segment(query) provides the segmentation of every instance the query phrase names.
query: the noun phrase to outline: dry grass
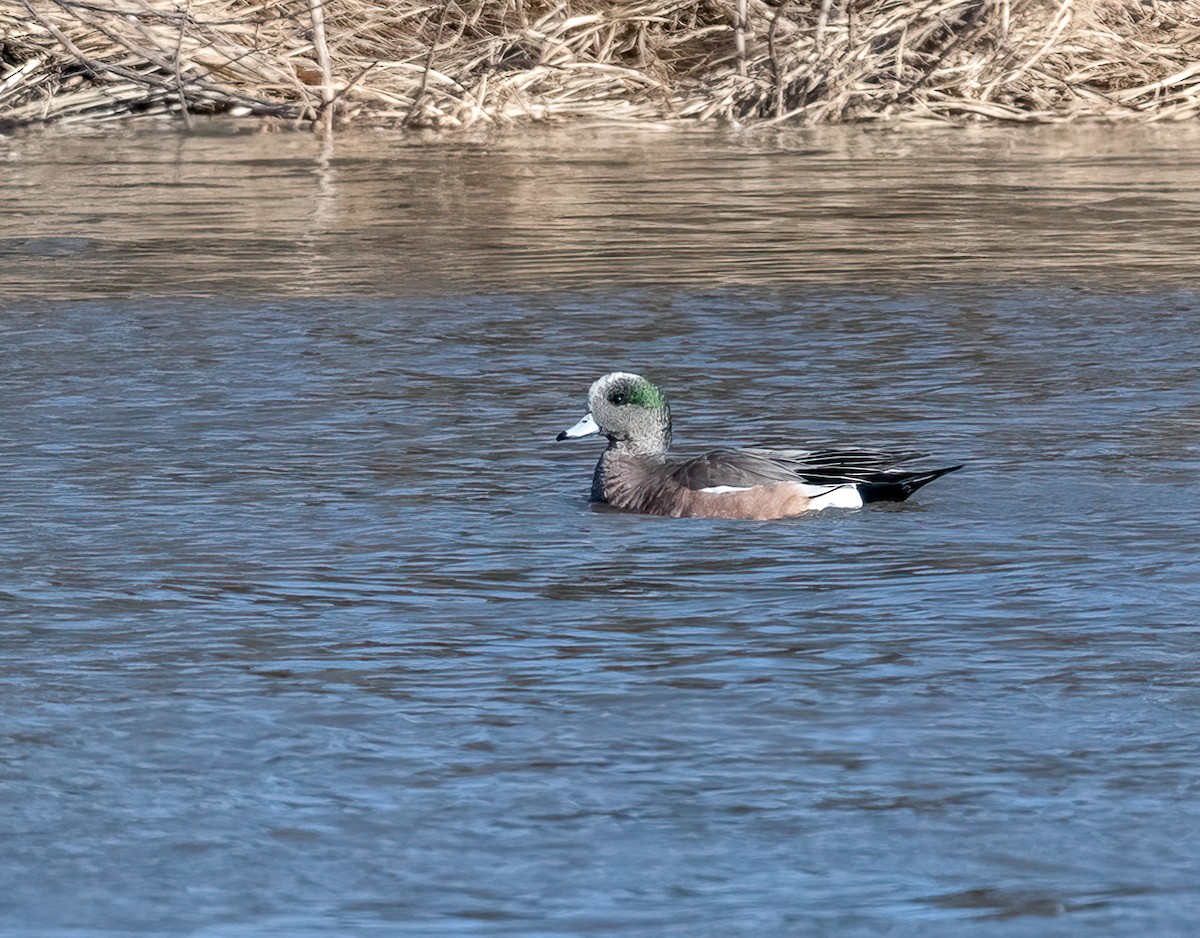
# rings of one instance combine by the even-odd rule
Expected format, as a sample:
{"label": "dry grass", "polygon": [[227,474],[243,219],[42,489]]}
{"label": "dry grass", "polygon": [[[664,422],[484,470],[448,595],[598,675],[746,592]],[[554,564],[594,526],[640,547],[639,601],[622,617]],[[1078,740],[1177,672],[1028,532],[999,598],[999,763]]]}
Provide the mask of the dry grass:
{"label": "dry grass", "polygon": [[0,120],[11,123],[97,121],[139,114],[231,112],[328,127],[352,122],[449,128],[582,116],[611,120],[772,121],[820,122],[885,119],[1058,121],[1076,119],[1184,120],[1200,117],[1200,0],[772,0],[394,0],[0,0]]}

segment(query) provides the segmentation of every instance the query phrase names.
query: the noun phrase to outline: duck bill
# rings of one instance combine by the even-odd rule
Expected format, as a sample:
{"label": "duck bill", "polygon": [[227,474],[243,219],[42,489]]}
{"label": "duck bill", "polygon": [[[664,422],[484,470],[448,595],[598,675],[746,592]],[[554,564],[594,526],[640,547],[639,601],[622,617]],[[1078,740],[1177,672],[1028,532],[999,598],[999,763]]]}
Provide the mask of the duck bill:
{"label": "duck bill", "polygon": [[580,420],[580,421],[570,428],[559,433],[556,438],[557,441],[562,441],[566,439],[571,439],[588,436],[599,432],[599,428],[590,412]]}

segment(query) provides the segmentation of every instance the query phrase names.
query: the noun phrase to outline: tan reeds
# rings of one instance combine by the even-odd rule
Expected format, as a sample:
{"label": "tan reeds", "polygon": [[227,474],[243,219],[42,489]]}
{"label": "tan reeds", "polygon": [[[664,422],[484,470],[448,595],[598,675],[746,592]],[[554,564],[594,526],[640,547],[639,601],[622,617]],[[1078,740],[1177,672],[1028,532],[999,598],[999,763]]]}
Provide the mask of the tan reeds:
{"label": "tan reeds", "polygon": [[1075,119],[1185,120],[1200,117],[1200,0],[772,0],[447,0],[0,0],[0,120],[11,122],[104,120],[133,114],[234,112],[331,127],[334,121],[449,128],[581,116],[617,120],[833,121],[891,119],[1057,121]]}

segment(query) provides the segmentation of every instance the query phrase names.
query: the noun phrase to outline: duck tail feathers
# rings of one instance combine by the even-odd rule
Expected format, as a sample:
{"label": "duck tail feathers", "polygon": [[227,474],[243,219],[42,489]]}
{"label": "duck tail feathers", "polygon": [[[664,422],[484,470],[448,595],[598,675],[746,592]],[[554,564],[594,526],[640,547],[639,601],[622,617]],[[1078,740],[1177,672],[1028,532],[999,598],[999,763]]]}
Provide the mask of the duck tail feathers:
{"label": "duck tail feathers", "polygon": [[904,501],[916,491],[939,477],[962,468],[962,464],[936,470],[881,474],[873,480],[857,483],[864,504],[882,501]]}

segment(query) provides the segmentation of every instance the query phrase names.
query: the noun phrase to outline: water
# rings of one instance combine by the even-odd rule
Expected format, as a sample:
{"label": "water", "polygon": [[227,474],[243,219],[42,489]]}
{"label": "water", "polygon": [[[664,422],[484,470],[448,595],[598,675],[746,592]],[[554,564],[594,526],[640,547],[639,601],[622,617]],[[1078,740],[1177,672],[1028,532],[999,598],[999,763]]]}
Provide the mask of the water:
{"label": "water", "polygon": [[[1200,521],[1200,298],[1195,261],[1200,131],[1196,127],[670,135],[597,129],[449,143],[346,135],[331,154],[306,136],[238,134],[219,124],[193,137],[146,130],[18,135],[0,140],[0,401],[0,641],[3,646],[0,921],[9,935],[964,935],[1190,934],[1199,909],[1197,525]],[[771,439],[918,446],[970,466],[899,505],[771,523],[656,519],[588,508],[594,441],[551,442],[583,413],[589,381],[613,367],[647,372],[672,396],[678,451]]]}

